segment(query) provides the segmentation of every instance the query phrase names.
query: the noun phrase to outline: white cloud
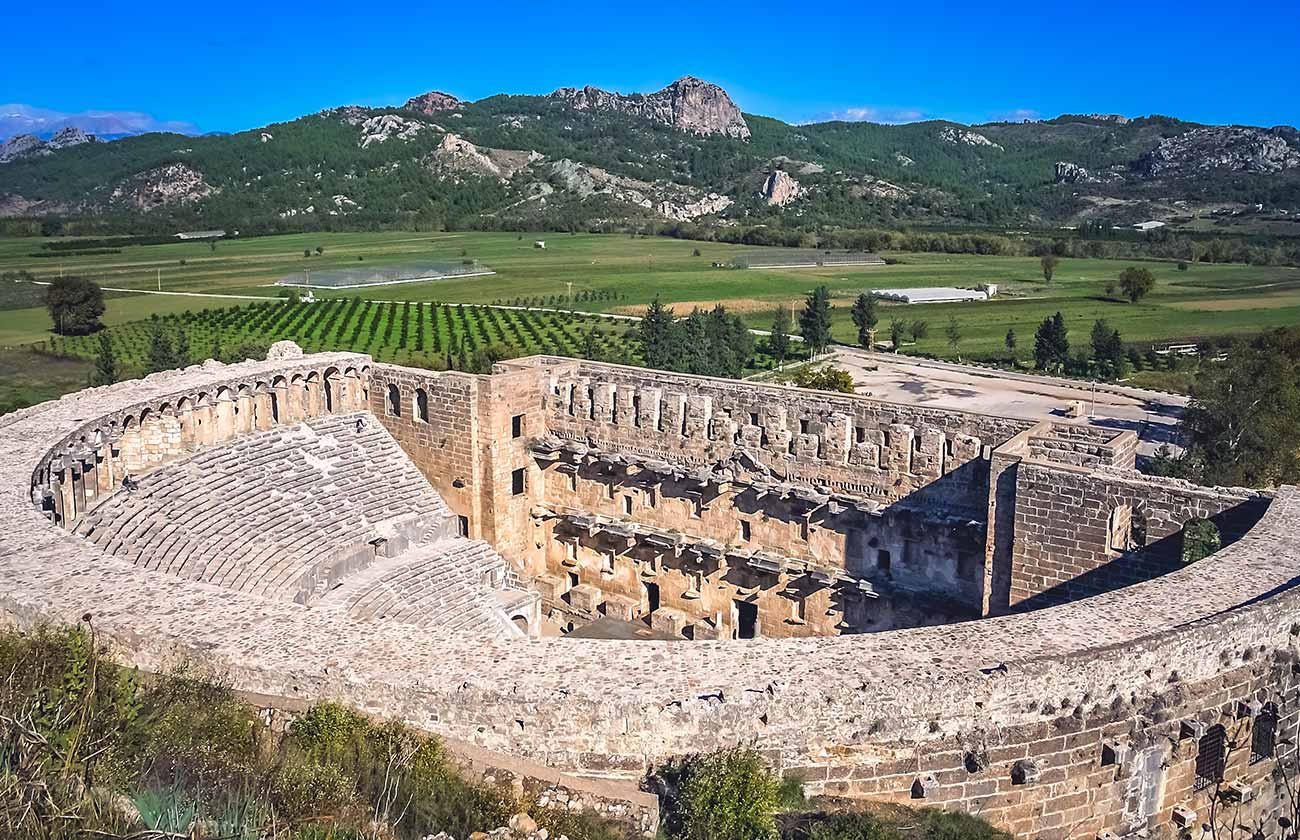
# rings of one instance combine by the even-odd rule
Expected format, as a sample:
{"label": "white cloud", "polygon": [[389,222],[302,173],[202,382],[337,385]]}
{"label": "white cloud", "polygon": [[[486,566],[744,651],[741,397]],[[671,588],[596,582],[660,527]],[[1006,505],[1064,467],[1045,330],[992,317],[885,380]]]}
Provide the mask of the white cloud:
{"label": "white cloud", "polygon": [[820,114],[807,122],[841,121],[858,122],[869,122],[885,124],[897,124],[921,121],[930,118],[922,109],[908,108],[869,106],[853,106]]}
{"label": "white cloud", "polygon": [[0,108],[0,140],[18,134],[35,134],[45,138],[64,128],[75,127],[100,136],[113,137],[163,131],[197,135],[198,130],[192,123],[176,121],[161,121],[144,112],[94,110],[78,113],[68,113],[21,104],[2,104]]}
{"label": "white cloud", "polygon": [[990,116],[994,121],[1011,122],[1035,121],[1041,118],[1040,112],[1034,109],[1024,108],[1019,108],[1008,111],[995,113]]}

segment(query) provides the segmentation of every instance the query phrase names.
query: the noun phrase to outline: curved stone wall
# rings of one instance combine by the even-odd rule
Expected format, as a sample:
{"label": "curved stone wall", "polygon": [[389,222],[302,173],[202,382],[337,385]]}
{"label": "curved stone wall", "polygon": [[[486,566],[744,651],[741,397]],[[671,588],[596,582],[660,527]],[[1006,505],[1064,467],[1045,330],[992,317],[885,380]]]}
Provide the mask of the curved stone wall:
{"label": "curved stone wall", "polygon": [[[1057,607],[957,624],[858,636],[725,642],[590,642],[572,639],[482,640],[357,621],[346,614],[170,578],[136,568],[58,526],[117,479],[117,464],[147,463],[185,439],[210,446],[275,419],[306,415],[301,406],[355,408],[367,392],[370,361],[352,353],[227,366],[211,365],[83,392],[0,418],[0,609],[17,624],[91,619],[136,665],[152,669],[196,653],[225,669],[240,690],[288,698],[333,698],[490,748],[588,774],[633,776],[669,756],[743,743],[756,745],[781,769],[803,774],[814,791],[939,803],[976,811],[1024,836],[1086,837],[1149,828],[1163,833],[1234,780],[1251,788],[1251,807],[1264,814],[1276,801],[1266,782],[1276,755],[1252,762],[1239,750],[1224,761],[1223,784],[1206,788],[1195,773],[1215,726],[1252,728],[1269,703],[1279,709],[1278,729],[1296,730],[1294,652],[1300,625],[1300,491],[1282,487],[1252,530],[1216,555],[1157,578]],[[102,458],[92,470],[71,467],[117,435],[124,435],[105,480]],[[470,392],[494,378],[441,374]],[[1292,750],[1278,734],[1276,754]]]}

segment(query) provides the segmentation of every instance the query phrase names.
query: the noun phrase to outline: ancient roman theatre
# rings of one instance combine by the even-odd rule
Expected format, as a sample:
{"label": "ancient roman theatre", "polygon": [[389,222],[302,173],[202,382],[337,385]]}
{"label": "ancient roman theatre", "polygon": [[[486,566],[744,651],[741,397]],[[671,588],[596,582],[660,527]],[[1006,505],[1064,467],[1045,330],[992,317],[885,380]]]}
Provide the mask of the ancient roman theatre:
{"label": "ancient roman theatre", "polygon": [[[552,357],[513,359],[482,375],[394,367],[351,352],[309,355],[282,341],[265,362],[203,365],[77,393],[0,418],[0,612],[17,627],[88,619],[125,660],[151,671],[197,657],[269,708],[328,698],[413,724],[476,750],[480,762],[546,768],[577,786],[636,780],[673,755],[751,744],[782,772],[802,776],[810,792],[965,809],[1025,837],[1175,836],[1204,822],[1214,801],[1264,820],[1288,811],[1288,777],[1295,758],[1300,492],[1208,488],[1136,472],[1134,432],[1057,419],[1034,421]],[[1202,559],[1194,549],[1209,529],[1222,546]]]}

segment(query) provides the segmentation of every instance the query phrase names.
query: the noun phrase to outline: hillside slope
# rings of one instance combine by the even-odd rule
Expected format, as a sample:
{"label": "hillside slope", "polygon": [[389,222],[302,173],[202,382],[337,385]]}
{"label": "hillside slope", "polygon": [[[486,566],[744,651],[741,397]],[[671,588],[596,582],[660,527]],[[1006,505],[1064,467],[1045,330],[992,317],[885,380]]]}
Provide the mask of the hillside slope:
{"label": "hillside slope", "polygon": [[841,122],[795,125],[741,112],[723,89],[687,76],[658,93],[623,95],[594,88],[563,88],[547,96],[496,95],[471,103],[437,91],[413,98],[402,107],[372,109],[347,106],[232,135],[195,137],[152,133],[108,142],[55,143],[15,137],[0,148],[0,216],[92,219],[104,228],[168,229],[182,224],[253,230],[450,226],[573,228],[658,221],[834,226],[900,223],[1065,225],[1093,222],[1108,224],[1244,212],[1293,218],[1300,209],[1300,133],[1289,127],[1204,126],[1159,116],[1131,119],[1110,115],[1068,115],[1045,121],[968,126],[942,121],[894,125]]}

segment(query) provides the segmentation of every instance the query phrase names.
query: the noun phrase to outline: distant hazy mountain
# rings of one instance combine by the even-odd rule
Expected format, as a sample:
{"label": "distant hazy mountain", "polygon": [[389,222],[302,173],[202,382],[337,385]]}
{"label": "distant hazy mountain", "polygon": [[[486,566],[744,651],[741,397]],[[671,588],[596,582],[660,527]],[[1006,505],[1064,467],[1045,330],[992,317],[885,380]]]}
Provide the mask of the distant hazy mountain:
{"label": "distant hazy mountain", "polygon": [[1044,121],[1000,122],[971,126],[940,120],[896,125],[838,121],[796,125],[741,112],[723,88],[688,76],[656,93],[624,95],[592,87],[563,88],[545,96],[497,95],[471,103],[435,90],[392,108],[341,107],[246,132],[188,137],[156,132],[106,142],[70,135],[61,143],[17,136],[0,151],[0,216],[92,217],[100,227],[154,228],[198,223],[247,231],[434,226],[576,229],[653,222],[832,227],[908,224],[1057,226],[1166,220],[1172,224],[1198,216],[1270,218],[1287,222],[1300,216],[1300,133],[1291,127],[1206,126],[1161,116],[1067,115]]}
{"label": "distant hazy mountain", "polygon": [[170,132],[184,134],[198,134],[197,128],[188,122],[160,121],[145,113],[122,111],[90,111],[73,114],[21,104],[0,104],[0,142],[17,135],[29,134],[44,140],[67,128],[76,128],[103,139],[113,139],[153,132]]}

